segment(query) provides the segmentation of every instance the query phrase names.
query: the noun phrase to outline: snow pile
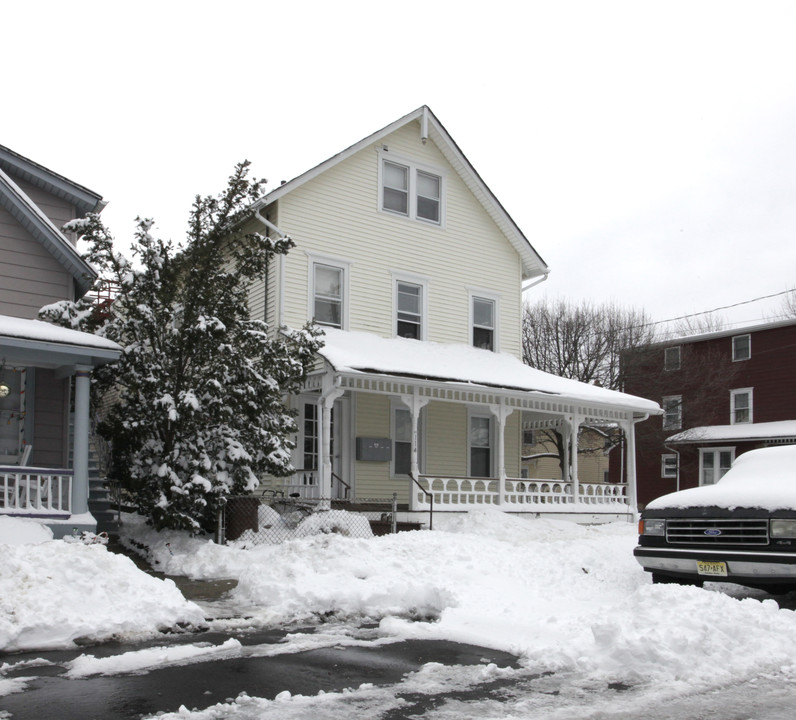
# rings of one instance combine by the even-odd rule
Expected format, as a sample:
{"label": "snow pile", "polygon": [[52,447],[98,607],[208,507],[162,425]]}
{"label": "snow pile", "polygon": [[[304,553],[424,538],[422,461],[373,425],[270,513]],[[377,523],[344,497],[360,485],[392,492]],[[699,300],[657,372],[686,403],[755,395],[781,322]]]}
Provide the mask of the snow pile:
{"label": "snow pile", "polygon": [[796,616],[771,600],[735,599],[726,593],[679,586],[652,585],[631,554],[636,541],[635,527],[627,524],[587,527],[551,520],[518,518],[491,510],[451,516],[435,516],[435,529],[364,539],[329,534],[302,538],[277,546],[261,546],[246,550],[219,546],[204,540],[153,533],[140,525],[133,533],[143,532],[145,544],[152,543],[152,557],[170,572],[197,577],[236,577],[239,582],[231,597],[256,623],[274,624],[332,618],[357,624],[365,620],[378,622],[382,637],[440,639],[476,644],[513,653],[535,671],[568,671],[603,680],[629,683],[655,681],[711,686],[792,665],[792,649],[796,641]]}
{"label": "snow pile", "polygon": [[246,530],[237,538],[229,543],[231,546],[244,549],[263,543],[274,544],[312,535],[335,533],[347,536],[366,538],[374,536],[368,519],[364,515],[338,510],[332,510],[317,512],[305,517],[298,511],[281,514],[268,505],[261,505],[258,509],[258,531]]}
{"label": "snow pile", "polygon": [[647,509],[698,507],[719,507],[731,509],[738,507],[759,508],[771,511],[782,509],[796,509],[796,445],[770,447],[749,451],[736,458],[731,468],[716,484],[692,488],[668,494],[654,500],[647,505]]}
{"label": "snow pile", "polygon": [[0,553],[3,559],[3,569],[0,575],[0,651],[67,647],[79,639],[98,641],[115,637],[154,634],[161,628],[172,627],[179,623],[202,625],[205,617],[198,606],[185,600],[172,581],[162,581],[140,571],[130,559],[108,551],[103,544],[69,543],[52,539],[49,531],[30,521],[0,516]]}

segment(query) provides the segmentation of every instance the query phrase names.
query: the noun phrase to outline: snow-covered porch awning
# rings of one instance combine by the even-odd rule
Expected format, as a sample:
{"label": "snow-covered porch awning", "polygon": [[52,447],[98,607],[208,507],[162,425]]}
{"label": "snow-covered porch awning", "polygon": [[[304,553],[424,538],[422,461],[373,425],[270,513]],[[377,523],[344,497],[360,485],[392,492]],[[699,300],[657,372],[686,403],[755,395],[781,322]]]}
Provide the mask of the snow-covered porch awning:
{"label": "snow-covered porch awning", "polygon": [[[88,516],[88,480],[89,408],[90,374],[93,368],[117,360],[123,349],[115,342],[87,333],[64,328],[40,321],[0,315],[0,368],[39,368],[52,370],[56,379],[75,375],[74,425],[72,436],[72,470],[27,467],[30,445],[15,465],[0,468],[0,512],[14,514],[30,514],[52,517]],[[15,410],[18,415],[28,415],[27,408],[23,407]],[[21,403],[25,403],[21,385],[17,390]],[[10,391],[5,385],[4,395]]]}
{"label": "snow-covered porch awning", "polygon": [[445,401],[487,406],[498,421],[498,465],[501,487],[505,478],[502,431],[509,415],[518,410],[528,413],[533,427],[544,427],[564,423],[570,438],[574,492],[577,498],[577,427],[589,423],[611,423],[621,427],[628,435],[628,481],[631,503],[635,503],[635,476],[633,454],[635,423],[662,411],[654,401],[555,376],[530,367],[512,355],[479,349],[463,344],[449,344],[398,338],[384,338],[370,333],[325,329],[324,346],[318,351],[324,365],[307,379],[305,389],[319,392],[322,399],[322,455],[326,458],[329,415],[335,399],[347,391],[387,394],[400,397],[412,412],[413,423],[412,474],[417,476],[416,432],[420,409],[430,401]]}
{"label": "snow-covered porch awning", "polygon": [[693,444],[727,442],[766,441],[773,443],[796,442],[796,420],[788,420],[758,423],[742,423],[731,425],[701,426],[689,429],[666,438],[666,444]]}

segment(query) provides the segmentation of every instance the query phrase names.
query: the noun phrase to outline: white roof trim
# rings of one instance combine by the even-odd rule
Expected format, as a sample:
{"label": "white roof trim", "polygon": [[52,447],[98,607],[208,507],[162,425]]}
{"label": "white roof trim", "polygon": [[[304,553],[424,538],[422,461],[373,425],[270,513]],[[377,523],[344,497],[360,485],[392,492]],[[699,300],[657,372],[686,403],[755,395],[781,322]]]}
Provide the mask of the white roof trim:
{"label": "white roof trim", "polygon": [[549,274],[549,268],[492,192],[430,109],[426,106],[422,106],[325,161],[268,193],[253,204],[255,210],[270,204],[363,149],[378,142],[410,122],[419,121],[432,140],[522,258],[523,280]]}

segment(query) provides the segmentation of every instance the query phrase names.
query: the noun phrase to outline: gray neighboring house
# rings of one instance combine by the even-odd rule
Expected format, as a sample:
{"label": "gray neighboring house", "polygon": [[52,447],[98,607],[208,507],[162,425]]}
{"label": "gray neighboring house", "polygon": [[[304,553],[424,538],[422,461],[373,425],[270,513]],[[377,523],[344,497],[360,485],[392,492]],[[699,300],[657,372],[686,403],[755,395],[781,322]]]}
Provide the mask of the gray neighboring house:
{"label": "gray neighboring house", "polygon": [[87,292],[97,274],[79,255],[73,241],[59,229],[68,221],[101,210],[105,204],[98,194],[0,145],[0,342],[0,514],[36,518],[50,526],[57,538],[76,529],[96,531],[97,523],[88,508],[89,487],[88,466],[90,425],[89,402],[90,374],[93,368],[118,359],[121,348],[111,341],[86,333],[63,329],[35,319],[40,307],[62,300],[76,300]]}

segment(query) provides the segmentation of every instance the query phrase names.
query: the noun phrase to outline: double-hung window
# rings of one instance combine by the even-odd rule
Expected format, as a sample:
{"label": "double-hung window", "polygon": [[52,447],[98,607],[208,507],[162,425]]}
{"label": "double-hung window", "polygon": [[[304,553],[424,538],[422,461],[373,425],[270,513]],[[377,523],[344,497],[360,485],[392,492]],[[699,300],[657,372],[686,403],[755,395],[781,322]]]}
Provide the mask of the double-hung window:
{"label": "double-hung window", "polygon": [[676,430],[682,428],[682,396],[669,396],[662,399],[662,407],[664,412],[663,417],[663,430]]}
{"label": "double-hung window", "polygon": [[675,346],[664,349],[664,369],[667,371],[679,370],[681,366],[681,346]]}
{"label": "double-hung window", "polygon": [[310,254],[309,259],[309,282],[310,290],[309,305],[309,319],[322,326],[347,329],[347,307],[348,262],[325,256]]}
{"label": "double-hung window", "polygon": [[743,334],[745,335],[734,336],[732,339],[732,357],[733,361],[737,361],[748,360],[751,356],[751,338],[749,334]]}
{"label": "double-hung window", "polygon": [[752,409],[753,389],[750,388],[730,390],[731,398],[731,424],[751,423],[753,420]]}
{"label": "double-hung window", "polygon": [[474,295],[471,300],[471,337],[472,345],[479,348],[496,351],[496,319],[497,315],[496,308],[497,303],[495,299],[476,296]]}
{"label": "double-hung window", "polygon": [[492,477],[492,420],[490,416],[470,415],[469,423],[470,477]]}
{"label": "double-hung window", "polygon": [[380,209],[387,212],[402,215],[412,219],[439,225],[443,225],[444,209],[444,178],[441,172],[438,173],[429,168],[422,168],[410,161],[398,158],[388,159],[382,157],[381,168]]}
{"label": "double-hung window", "polygon": [[396,284],[396,333],[398,337],[410,338],[419,340],[423,339],[423,305],[424,301],[422,285],[398,280]]}
{"label": "double-hung window", "polygon": [[661,457],[661,478],[676,478],[678,471],[678,456],[675,454],[663,454]]}

